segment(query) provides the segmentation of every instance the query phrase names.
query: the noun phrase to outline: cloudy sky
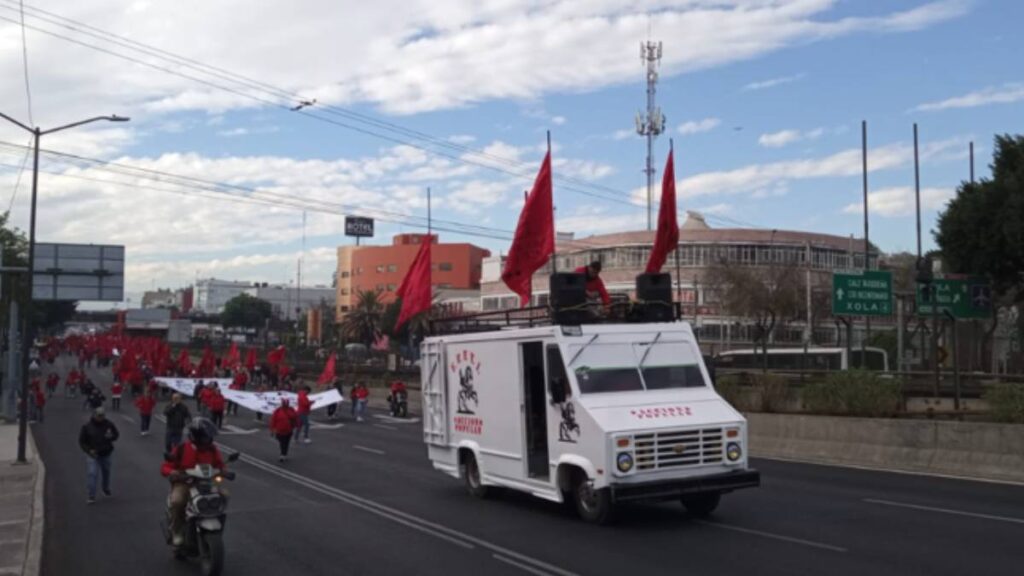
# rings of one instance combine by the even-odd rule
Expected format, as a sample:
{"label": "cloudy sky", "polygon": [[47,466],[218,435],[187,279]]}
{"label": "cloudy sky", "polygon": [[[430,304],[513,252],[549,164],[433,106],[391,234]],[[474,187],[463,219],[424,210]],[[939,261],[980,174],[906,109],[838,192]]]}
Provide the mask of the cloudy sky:
{"label": "cloudy sky", "polygon": [[[681,210],[702,210],[715,227],[749,226],[861,235],[860,121],[868,120],[871,239],[889,251],[914,249],[912,123],[921,125],[922,193],[926,230],[968,171],[968,142],[975,141],[978,175],[986,175],[993,134],[1022,131],[1024,76],[1016,56],[1024,47],[1017,29],[1024,18],[1024,3],[1008,0],[618,0],[242,1],[28,0],[22,17],[17,0],[0,0],[0,112],[46,128],[105,113],[131,116],[130,124],[96,124],[43,139],[39,206],[40,240],[126,244],[129,292],[188,283],[197,276],[276,282],[293,280],[305,233],[304,283],[329,283],[346,213],[378,217],[377,242],[424,226],[427,186],[433,191],[433,215],[445,241],[470,241],[496,251],[505,250],[523,198],[543,154],[546,129],[553,133],[558,229],[581,235],[645,227],[644,141],[635,134],[634,116],[645,100],[639,42],[649,37],[664,43],[658,101],[667,119],[666,133],[655,143],[659,171],[673,137]],[[21,173],[28,136],[7,124],[0,126],[0,207],[11,206],[13,223],[27,227],[29,177]],[[317,104],[295,111],[289,109],[314,98]]]}

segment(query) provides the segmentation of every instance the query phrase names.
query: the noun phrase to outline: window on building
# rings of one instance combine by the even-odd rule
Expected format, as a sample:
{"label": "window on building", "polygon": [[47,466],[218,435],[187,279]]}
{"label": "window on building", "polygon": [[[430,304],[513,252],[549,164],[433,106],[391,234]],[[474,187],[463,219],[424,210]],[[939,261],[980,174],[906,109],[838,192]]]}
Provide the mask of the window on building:
{"label": "window on building", "polygon": [[383,284],[377,284],[376,286],[376,290],[379,291],[383,291],[385,285]]}
{"label": "window on building", "polygon": [[341,274],[341,278],[348,278],[350,275],[349,271],[342,271]]}
{"label": "window on building", "polygon": [[348,312],[350,309],[350,307],[346,305],[342,305],[340,308],[342,312]]}
{"label": "window on building", "polygon": [[397,286],[394,284],[387,284],[387,291],[392,292],[393,292],[396,290]]}
{"label": "window on building", "polygon": [[397,265],[393,264],[388,264],[386,267],[387,272],[392,273],[397,272]]}
{"label": "window on building", "polygon": [[452,288],[452,284],[450,283],[440,283],[436,286],[440,289],[450,289]]}
{"label": "window on building", "polygon": [[385,270],[385,266],[383,265],[377,265],[376,268],[376,272],[379,273],[383,273]]}
{"label": "window on building", "polygon": [[452,263],[448,262],[443,262],[439,264],[439,270],[442,271],[452,271],[453,267]]}
{"label": "window on building", "polygon": [[358,267],[356,270],[355,274],[358,275],[362,275],[364,270],[362,267]]}
{"label": "window on building", "polygon": [[349,293],[349,289],[347,288],[341,288],[340,290],[340,294],[343,295],[348,295]]}

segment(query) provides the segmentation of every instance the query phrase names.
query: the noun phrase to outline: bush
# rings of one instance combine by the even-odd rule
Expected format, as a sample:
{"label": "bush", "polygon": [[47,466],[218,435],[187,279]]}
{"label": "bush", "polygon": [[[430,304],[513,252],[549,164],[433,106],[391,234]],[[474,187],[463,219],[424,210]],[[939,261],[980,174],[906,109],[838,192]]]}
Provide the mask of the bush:
{"label": "bush", "polygon": [[884,378],[879,373],[861,370],[852,370],[828,375],[825,380],[811,383],[804,387],[802,397],[804,408],[811,412],[822,414],[832,414],[869,417],[878,417],[891,416],[897,412],[900,404],[901,396],[900,392],[901,384],[898,379]]}
{"label": "bush", "polygon": [[787,381],[785,377],[775,374],[762,373],[753,375],[753,384],[759,395],[760,399],[760,412],[772,413],[779,412],[783,410],[788,397],[788,390]]}
{"label": "bush", "polygon": [[731,374],[721,376],[717,378],[714,386],[717,392],[731,405],[736,409],[740,411],[748,411],[750,408],[744,384],[742,375]]}
{"label": "bush", "polygon": [[1024,423],[1024,385],[1011,383],[1000,383],[992,386],[985,391],[983,398],[989,403],[992,416],[997,421],[1011,423]]}

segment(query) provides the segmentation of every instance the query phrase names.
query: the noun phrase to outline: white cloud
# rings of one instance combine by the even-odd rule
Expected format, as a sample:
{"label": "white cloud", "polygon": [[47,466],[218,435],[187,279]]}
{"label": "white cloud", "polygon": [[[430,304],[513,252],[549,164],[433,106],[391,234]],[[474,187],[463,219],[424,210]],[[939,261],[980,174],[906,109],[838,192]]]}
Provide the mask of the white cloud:
{"label": "white cloud", "polygon": [[718,126],[721,122],[719,118],[710,117],[695,121],[687,121],[678,126],[677,131],[683,135],[690,135],[709,131]]}
{"label": "white cloud", "polygon": [[[563,0],[505,0],[498,2],[437,2],[433,0],[390,0],[362,3],[310,0],[299,3],[272,2],[257,11],[246,0],[154,2],[127,11],[121,0],[52,0],[47,10],[165,50],[269,83],[328,104],[368,103],[388,112],[402,114],[463,107],[494,99],[534,100],[555,92],[594,90],[636,79],[635,44],[652,28],[673,41],[667,45],[661,67],[664,78],[757,58],[790,47],[857,34],[914,30],[961,16],[971,4],[960,0],[917,1],[911,9],[894,13],[871,3],[863,17],[835,16],[836,0],[602,0],[582,3]],[[29,34],[35,104],[41,126],[101,112],[162,114],[186,109],[217,113],[249,107],[288,106],[296,102],[252,88],[232,85],[241,95],[222,91],[31,30]],[[19,30],[13,23],[0,25],[0,71],[6,79],[20,76]],[[34,18],[30,9],[26,24],[134,57],[139,54]],[[0,84],[0,101],[16,108],[24,103],[24,88],[18,81]],[[178,65],[166,66],[219,85],[230,82]],[[336,54],[358,55],[338,61]],[[262,102],[245,97],[257,93]]]}
{"label": "white cloud", "polygon": [[803,131],[792,129],[787,129],[772,133],[767,133],[760,135],[757,143],[763,147],[772,148],[783,147],[790,144],[803,141],[818,139],[826,133],[826,128],[819,127],[808,131]]}
{"label": "white cloud", "polygon": [[517,189],[509,183],[478,180],[473,180],[462,185],[445,197],[446,204],[451,209],[458,212],[470,214],[479,214],[482,208],[490,207],[497,204]]}
{"label": "white cloud", "polygon": [[714,215],[718,215],[727,214],[733,211],[733,205],[726,203],[718,203],[713,205],[696,208],[696,211],[703,214]]}
{"label": "white cloud", "polygon": [[455,144],[464,145],[469,144],[475,141],[476,137],[471,135],[461,134],[453,135],[448,138],[449,141]]}
{"label": "white cloud", "polygon": [[635,129],[622,129],[614,132],[611,136],[613,140],[623,140],[635,137],[638,135]]}
{"label": "white cloud", "polygon": [[989,87],[960,96],[949,98],[944,100],[925,103],[915,107],[913,111],[936,111],[959,108],[970,108],[995,104],[1006,104],[1024,101],[1024,83],[1009,83],[999,87]]}
{"label": "white cloud", "polygon": [[742,88],[743,91],[753,91],[766,89],[793,82],[803,78],[805,74],[802,73],[793,75],[773,78],[749,83]]}
{"label": "white cloud", "polygon": [[587,160],[559,158],[554,158],[552,167],[556,169],[555,173],[559,176],[566,176],[591,181],[602,179],[614,173],[614,168],[610,165]]}
{"label": "white cloud", "polygon": [[252,128],[242,127],[218,131],[217,134],[223,137],[235,137],[253,135],[278,133],[280,127],[274,126],[265,126],[263,127],[256,127]]}
{"label": "white cloud", "polygon": [[[911,186],[881,189],[868,194],[868,206],[871,214],[886,217],[899,217],[913,215],[915,211],[915,201],[914,190]],[[943,208],[955,193],[954,188],[922,188],[921,193],[921,205],[922,211],[935,211]],[[863,214],[863,203],[850,204],[843,208],[843,213],[858,214]]]}
{"label": "white cloud", "polygon": [[[684,198],[692,198],[709,195],[724,194],[756,193],[760,190],[783,189],[789,181],[837,177],[857,176],[861,174],[861,149],[854,148],[818,158],[808,158],[760,164],[754,164],[731,170],[700,173],[677,181],[677,193]],[[868,149],[869,171],[874,172],[906,166],[913,161],[913,145],[898,143]],[[922,162],[942,162],[950,151],[966,146],[966,140],[962,138],[950,139],[928,143],[922,147],[920,154]],[[633,202],[638,205],[646,205],[646,189],[638,188],[631,193]],[[655,194],[660,195],[656,188]]]}
{"label": "white cloud", "polygon": [[553,116],[550,120],[554,125],[558,125],[559,126],[564,125],[567,121],[567,119],[563,116]]}

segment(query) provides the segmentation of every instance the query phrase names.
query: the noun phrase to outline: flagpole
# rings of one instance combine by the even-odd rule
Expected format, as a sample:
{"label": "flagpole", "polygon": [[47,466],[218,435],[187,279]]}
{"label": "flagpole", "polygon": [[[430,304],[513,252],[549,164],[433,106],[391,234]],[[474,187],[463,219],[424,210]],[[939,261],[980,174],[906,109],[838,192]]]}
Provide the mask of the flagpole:
{"label": "flagpole", "polygon": [[[552,177],[552,221],[554,230],[555,238],[554,250],[552,256],[551,263],[552,261],[552,273],[557,273],[558,269],[557,264],[557,226],[555,220],[555,213],[553,197],[553,174]],[[551,133],[548,129],[546,133],[547,145],[547,154],[550,158],[551,150]]]}
{"label": "flagpole", "polygon": [[[429,186],[427,188],[427,218],[428,230],[427,241],[432,244],[432,218],[431,195],[431,190]],[[431,287],[431,297],[433,296],[432,287],[432,262],[428,262],[428,283]],[[432,249],[431,251],[431,261],[432,259]]]}
{"label": "flagpole", "polygon": [[[673,251],[676,275],[677,293],[676,299],[679,304],[679,313],[682,315],[681,309],[682,305],[682,290],[681,267],[679,249],[679,242],[677,236],[677,244]],[[674,140],[670,137],[670,157],[674,156]],[[695,297],[694,302],[696,311],[697,300],[696,285],[695,287]],[[662,192],[664,195],[664,190]]]}

